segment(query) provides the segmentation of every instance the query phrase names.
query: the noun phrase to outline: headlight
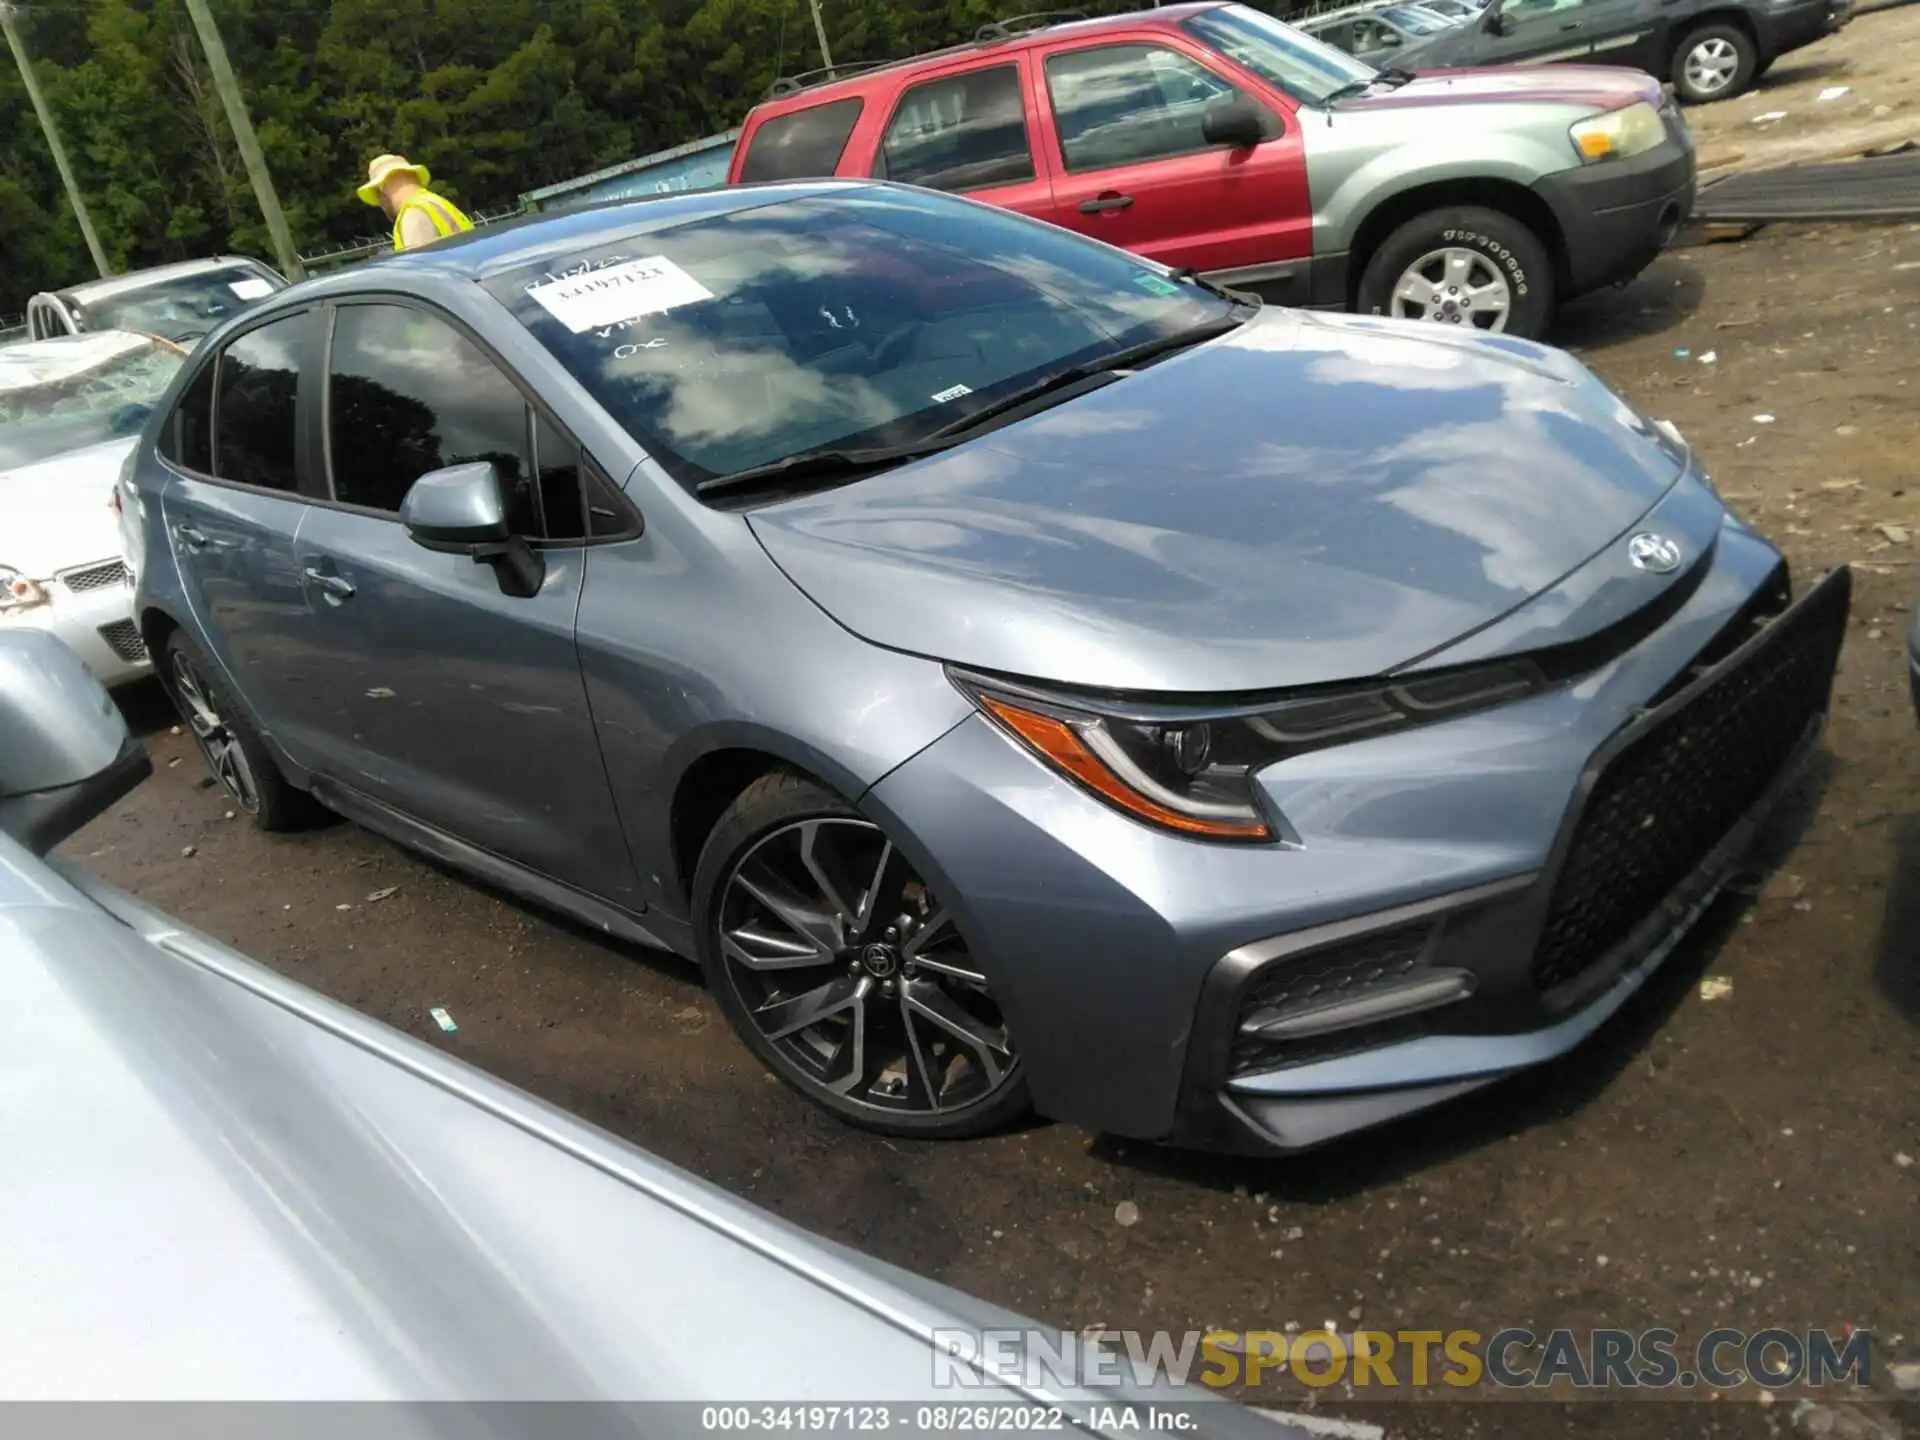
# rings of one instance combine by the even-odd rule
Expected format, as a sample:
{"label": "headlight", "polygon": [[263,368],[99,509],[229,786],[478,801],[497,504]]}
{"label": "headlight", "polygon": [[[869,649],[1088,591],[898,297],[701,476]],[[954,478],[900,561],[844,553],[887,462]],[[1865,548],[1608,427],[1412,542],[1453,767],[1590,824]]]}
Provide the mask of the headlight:
{"label": "headlight", "polygon": [[1570,128],[1570,136],[1577,152],[1584,161],[1590,162],[1613,158],[1628,158],[1654,149],[1666,139],[1665,124],[1657,110],[1645,101],[1578,122]]}
{"label": "headlight", "polygon": [[1235,707],[1203,708],[1059,696],[953,671],[954,682],[997,724],[1055,771],[1133,817],[1166,830],[1214,840],[1261,842],[1277,838],[1256,797],[1254,777],[1261,768],[1297,754],[1462,714],[1535,692],[1550,683],[1545,671],[1527,660],[1385,682],[1376,682]]}
{"label": "headlight", "polygon": [[46,602],[48,597],[40,585],[10,567],[0,566],[0,613],[29,608]]}

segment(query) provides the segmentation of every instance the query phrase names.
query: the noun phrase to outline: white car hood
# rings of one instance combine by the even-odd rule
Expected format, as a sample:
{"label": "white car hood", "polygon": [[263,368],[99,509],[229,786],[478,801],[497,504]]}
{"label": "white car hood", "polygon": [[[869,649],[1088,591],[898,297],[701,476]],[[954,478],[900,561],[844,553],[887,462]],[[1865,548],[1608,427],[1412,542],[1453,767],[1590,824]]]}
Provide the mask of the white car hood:
{"label": "white car hood", "polygon": [[121,556],[123,548],[120,532],[109,503],[120,469],[137,441],[127,438],[76,450],[40,463],[0,472],[0,566],[12,567],[31,579],[44,580],[64,569]]}

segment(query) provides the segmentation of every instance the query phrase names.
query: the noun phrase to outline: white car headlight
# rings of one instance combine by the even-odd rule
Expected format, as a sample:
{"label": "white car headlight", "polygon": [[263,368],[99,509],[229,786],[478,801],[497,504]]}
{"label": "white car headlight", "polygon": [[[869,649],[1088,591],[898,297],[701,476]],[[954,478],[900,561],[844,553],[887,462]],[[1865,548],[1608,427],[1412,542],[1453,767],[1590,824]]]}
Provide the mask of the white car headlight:
{"label": "white car headlight", "polygon": [[1571,126],[1569,134],[1576,151],[1583,161],[1591,162],[1636,156],[1656,148],[1667,138],[1665,123],[1652,104],[1642,101],[1617,110],[1585,119]]}
{"label": "white car headlight", "polygon": [[29,608],[46,602],[48,598],[43,588],[37,583],[10,567],[0,566],[0,613]]}

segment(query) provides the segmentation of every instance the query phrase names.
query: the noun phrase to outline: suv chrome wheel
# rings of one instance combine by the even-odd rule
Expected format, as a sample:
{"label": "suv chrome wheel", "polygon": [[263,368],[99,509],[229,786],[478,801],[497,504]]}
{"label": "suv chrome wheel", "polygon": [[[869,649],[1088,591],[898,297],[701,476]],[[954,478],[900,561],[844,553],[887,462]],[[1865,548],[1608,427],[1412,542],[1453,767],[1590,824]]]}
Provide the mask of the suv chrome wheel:
{"label": "suv chrome wheel", "polygon": [[1427,251],[1406,268],[1392,291],[1392,313],[1396,318],[1425,320],[1467,326],[1497,333],[1505,329],[1512,301],[1510,285],[1493,260],[1480,251],[1461,247],[1449,247]]}
{"label": "suv chrome wheel", "polygon": [[724,880],[717,914],[718,942],[726,977],[752,1026],[789,1076],[882,1119],[946,1116],[983,1107],[1013,1085],[1019,1064],[1005,1024],[953,919],[878,826],[857,817],[804,818],[772,829],[744,851]]}
{"label": "suv chrome wheel", "polygon": [[1715,34],[1702,39],[1689,50],[1684,61],[1684,75],[1692,90],[1701,97],[1716,95],[1730,87],[1739,68],[1740,56],[1732,41]]}
{"label": "suv chrome wheel", "polygon": [[209,695],[212,693],[185,652],[176,650],[172,657],[172,678],[181,711],[213,774],[248,815],[258,814],[260,806],[259,792],[248,757],[235,732],[219,712]]}

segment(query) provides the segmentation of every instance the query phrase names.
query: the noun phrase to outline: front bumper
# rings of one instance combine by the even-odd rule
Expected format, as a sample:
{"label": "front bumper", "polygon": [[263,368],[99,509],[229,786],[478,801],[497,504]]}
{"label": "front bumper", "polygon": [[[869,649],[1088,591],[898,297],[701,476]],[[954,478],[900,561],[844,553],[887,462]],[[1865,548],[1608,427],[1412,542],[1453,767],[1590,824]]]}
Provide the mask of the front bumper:
{"label": "front bumper", "polygon": [[1669,139],[1654,150],[1630,159],[1583,165],[1542,178],[1533,188],[1554,214],[1564,241],[1566,262],[1560,281],[1564,300],[1634,277],[1672,240],[1691,213],[1696,185],[1695,149],[1690,131],[1676,107],[1669,104],[1663,110]]}
{"label": "front bumper", "polygon": [[1754,18],[1763,55],[1769,59],[1810,44],[1844,27],[1852,17],[1852,0],[1808,0],[1804,3],[1776,7],[1758,6],[1749,11]]}
{"label": "front bumper", "polygon": [[[1200,846],[1144,828],[1067,786],[977,716],[884,779],[862,802],[899,834],[972,941],[1019,1045],[1037,1106],[1046,1114],[1126,1136],[1263,1152],[1298,1148],[1458,1094],[1578,1044],[1649,974],[1723,877],[1789,765],[1772,765],[1749,811],[1690,855],[1686,883],[1647,899],[1627,940],[1539,979],[1564,908],[1553,906],[1560,877],[1593,860],[1567,849],[1573,814],[1589,803],[1596,773],[1670,703],[1668,693],[1696,694],[1695,666],[1732,664],[1714,650],[1782,577],[1777,552],[1727,517],[1703,559],[1649,606],[1659,621],[1576,682],[1498,710],[1296,757],[1262,774],[1262,789],[1299,840],[1295,846]],[[1413,962],[1389,947],[1366,958],[1361,989],[1465,970],[1469,999],[1249,1055],[1240,1035],[1251,987],[1344,939],[1390,935],[1414,923],[1430,927]],[[1677,494],[1642,523],[1677,519],[1696,499]],[[1832,659],[1816,677],[1823,712]]]}
{"label": "front bumper", "polygon": [[[151,672],[151,662],[133,619],[133,588],[122,567],[111,561],[67,571],[44,585],[48,598],[45,603],[0,615],[0,625],[29,627],[52,632],[77,653],[95,678],[108,688],[138,680]],[[118,578],[96,579],[117,568]]]}

